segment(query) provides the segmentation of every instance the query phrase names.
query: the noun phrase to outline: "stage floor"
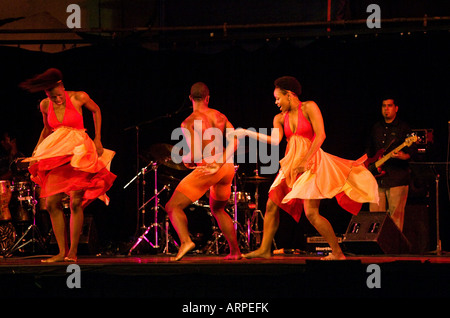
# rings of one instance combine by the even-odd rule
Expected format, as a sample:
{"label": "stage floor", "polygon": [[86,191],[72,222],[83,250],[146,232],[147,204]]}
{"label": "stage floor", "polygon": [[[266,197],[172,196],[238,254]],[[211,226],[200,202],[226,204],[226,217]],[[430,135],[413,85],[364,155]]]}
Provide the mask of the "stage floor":
{"label": "stage floor", "polygon": [[[188,255],[178,262],[170,261],[169,255],[107,256],[81,256],[76,263],[78,267],[74,269],[69,267],[70,263],[41,263],[42,256],[0,258],[0,297],[11,299],[58,297],[65,298],[144,298],[157,302],[178,301],[178,306],[191,302],[195,303],[204,300],[213,300],[217,302],[244,301],[280,303],[285,300],[312,298],[357,298],[362,299],[385,298],[435,298],[450,297],[450,255],[390,255],[348,256],[346,261],[322,261],[319,256],[307,256],[291,254],[276,255],[269,259],[259,259],[231,261],[224,260],[224,256]],[[71,283],[80,283],[80,285],[70,289]]]}

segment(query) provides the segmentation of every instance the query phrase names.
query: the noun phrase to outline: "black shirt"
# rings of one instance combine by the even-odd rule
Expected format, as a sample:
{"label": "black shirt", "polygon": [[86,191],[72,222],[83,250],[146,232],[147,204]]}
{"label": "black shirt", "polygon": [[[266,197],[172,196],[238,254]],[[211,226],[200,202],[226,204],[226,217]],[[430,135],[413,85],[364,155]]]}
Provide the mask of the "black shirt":
{"label": "black shirt", "polygon": [[[374,157],[380,149],[384,149],[384,154],[388,153],[404,142],[411,134],[411,130],[408,124],[396,118],[392,123],[387,123],[383,120],[377,123],[373,126],[369,142],[368,141],[367,153],[370,158]],[[385,173],[385,174],[377,178],[379,187],[387,188],[411,184],[410,183],[410,175],[409,160],[404,160],[392,158],[383,163],[382,169]],[[414,146],[404,148],[400,150],[411,155],[414,153]]]}

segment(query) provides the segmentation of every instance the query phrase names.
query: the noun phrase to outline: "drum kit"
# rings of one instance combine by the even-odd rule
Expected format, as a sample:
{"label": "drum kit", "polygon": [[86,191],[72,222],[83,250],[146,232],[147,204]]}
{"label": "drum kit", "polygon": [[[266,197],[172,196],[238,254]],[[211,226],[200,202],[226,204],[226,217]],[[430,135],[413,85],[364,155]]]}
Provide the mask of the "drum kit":
{"label": "drum kit", "polygon": [[7,257],[18,251],[24,252],[27,245],[31,247],[30,253],[35,253],[38,247],[42,250],[46,248],[42,237],[36,224],[36,206],[37,202],[36,189],[36,185],[29,181],[18,181],[0,180],[0,256]]}
{"label": "drum kit", "polygon": [[[186,175],[191,171],[182,163],[176,164],[171,158],[172,151],[176,151],[171,144],[156,144],[149,148],[147,159],[151,159],[148,165],[140,170],[124,187],[125,188],[134,182],[142,184],[141,195],[143,204],[138,207],[141,228],[141,234],[136,240],[127,254],[131,255],[142,242],[159,252],[171,255],[173,248],[177,249],[179,245],[176,232],[169,226],[169,218],[161,203],[160,194],[164,191],[171,192],[181,179],[181,175]],[[257,248],[262,239],[264,215],[259,208],[259,186],[263,183],[269,183],[270,179],[259,175],[256,169],[253,176],[247,176],[238,173],[239,166],[235,165],[235,174],[232,185],[232,191],[225,210],[232,218],[241,251],[246,252]],[[191,204],[185,211],[188,221],[189,231],[192,239],[196,244],[196,253],[207,254],[221,254],[227,252],[228,245],[211,211],[208,198],[209,192],[204,197]],[[152,171],[153,185],[153,195],[147,200],[146,195],[146,175]],[[146,207],[150,204],[153,213],[150,224],[146,226]],[[254,185],[254,193],[243,191],[247,184]],[[160,217],[163,210],[164,220]]]}
{"label": "drum kit", "polygon": [[[239,166],[235,166],[235,174],[232,186],[232,191],[228,201],[228,205],[225,210],[232,218],[240,249],[244,253],[256,249],[261,243],[263,231],[263,223],[264,217],[262,212],[258,209],[259,189],[259,184],[270,182],[270,179],[258,175],[258,170],[254,170],[255,176],[246,177],[242,174],[238,174]],[[213,225],[213,230],[212,239],[208,241],[206,245],[200,252],[207,254],[222,254],[227,252],[228,245],[224,236],[217,225],[215,220],[210,211],[207,211]],[[253,198],[251,192],[238,191],[238,184],[243,185],[250,184],[255,185],[255,190]],[[209,208],[208,204],[203,206]],[[246,186],[241,186],[242,190]]]}

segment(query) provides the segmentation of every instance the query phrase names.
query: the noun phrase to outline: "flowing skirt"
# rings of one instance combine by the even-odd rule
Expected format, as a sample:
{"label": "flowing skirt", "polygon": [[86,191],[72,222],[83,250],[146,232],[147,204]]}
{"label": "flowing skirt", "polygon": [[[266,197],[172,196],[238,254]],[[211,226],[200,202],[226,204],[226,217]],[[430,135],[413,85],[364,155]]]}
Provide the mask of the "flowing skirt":
{"label": "flowing skirt", "polygon": [[310,140],[303,137],[294,135],[290,139],[286,151],[286,155],[280,162],[280,170],[269,191],[269,198],[281,208],[288,213],[298,222],[302,213],[304,199],[323,199],[335,197],[342,208],[355,215],[360,211],[363,202],[378,202],[378,187],[376,179],[364,166],[364,161],[368,159],[366,155],[355,161],[340,158],[327,153],[319,149],[312,160],[312,168],[299,175],[294,171],[306,154],[311,144]]}
{"label": "flowing skirt", "polygon": [[31,180],[38,184],[41,188],[40,197],[46,197],[61,193],[70,194],[71,191],[84,190],[82,206],[85,207],[96,198],[100,199],[109,205],[109,199],[106,193],[111,187],[116,177],[110,170],[110,164],[116,152],[106,149],[100,158],[97,154],[95,144],[85,131],[68,127],[60,127],[47,137],[41,143],[37,148],[33,156],[23,160],[31,163],[29,170],[31,174]]}

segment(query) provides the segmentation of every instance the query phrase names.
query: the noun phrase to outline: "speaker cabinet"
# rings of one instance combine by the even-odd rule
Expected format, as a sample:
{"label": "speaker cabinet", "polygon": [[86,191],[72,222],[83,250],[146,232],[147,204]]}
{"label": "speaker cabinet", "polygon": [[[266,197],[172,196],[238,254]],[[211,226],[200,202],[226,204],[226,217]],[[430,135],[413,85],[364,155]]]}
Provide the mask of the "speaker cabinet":
{"label": "speaker cabinet", "polygon": [[381,254],[404,254],[410,252],[410,244],[406,238],[395,224],[387,212],[366,212],[362,211],[357,215],[352,217],[349,224],[342,243],[344,251],[356,254],[366,255]]}
{"label": "speaker cabinet", "polygon": [[411,252],[415,254],[425,254],[433,249],[433,245],[436,242],[435,231],[430,229],[430,224],[435,221],[435,215],[430,210],[428,205],[424,204],[412,204],[410,205],[406,205],[405,212],[405,219],[403,229],[403,233],[411,244]]}

